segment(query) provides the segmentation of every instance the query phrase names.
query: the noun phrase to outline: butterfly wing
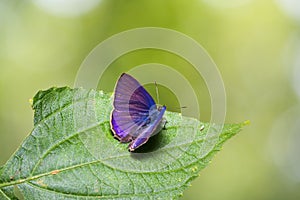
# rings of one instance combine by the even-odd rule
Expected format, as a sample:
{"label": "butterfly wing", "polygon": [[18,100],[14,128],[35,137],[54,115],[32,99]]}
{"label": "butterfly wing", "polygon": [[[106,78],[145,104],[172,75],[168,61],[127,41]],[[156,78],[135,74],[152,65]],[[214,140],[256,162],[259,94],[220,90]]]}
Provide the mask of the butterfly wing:
{"label": "butterfly wing", "polygon": [[133,152],[133,151],[141,146],[147,142],[152,135],[158,132],[162,129],[162,124],[164,127],[165,123],[165,120],[164,122],[163,116],[165,112],[166,108],[164,105],[160,110],[155,110],[155,112],[150,116],[151,120],[149,124],[143,129],[142,129],[140,134],[129,144],[129,151]]}
{"label": "butterfly wing", "polygon": [[139,131],[141,129],[148,123],[150,109],[156,106],[155,102],[148,92],[144,88],[138,81],[131,76],[127,74],[123,73],[120,77],[116,85],[113,104],[114,108],[112,112],[111,119],[111,127],[116,137],[122,142],[127,142],[132,140],[136,138]]}

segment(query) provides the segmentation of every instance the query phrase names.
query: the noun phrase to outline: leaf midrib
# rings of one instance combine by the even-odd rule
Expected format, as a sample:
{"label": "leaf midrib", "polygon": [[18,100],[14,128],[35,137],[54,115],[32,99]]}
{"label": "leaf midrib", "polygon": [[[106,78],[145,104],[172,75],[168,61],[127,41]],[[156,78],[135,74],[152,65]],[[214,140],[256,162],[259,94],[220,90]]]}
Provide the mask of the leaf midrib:
{"label": "leaf midrib", "polygon": [[[38,175],[25,179],[14,181],[8,183],[0,184],[0,188],[12,185],[27,183],[33,185],[38,188],[45,190],[63,194],[67,195],[69,195],[64,193],[56,191],[48,190],[39,186],[28,182],[45,176],[54,175],[52,174],[53,170],[49,172]],[[144,173],[151,174],[157,174],[170,172],[183,170],[184,168],[188,168],[192,166],[193,166],[199,162],[196,158],[195,161],[184,167],[179,168],[171,170],[158,172],[129,172],[122,170],[123,172],[128,173],[141,173],[146,174]],[[74,169],[78,167],[82,167],[87,165],[91,165],[95,163],[101,162],[105,160],[113,159],[121,156],[115,156],[117,157],[112,157],[102,160],[98,160],[91,162],[80,164],[58,170],[61,172],[68,170]],[[187,181],[182,182],[181,186],[176,187],[172,188],[165,188],[166,190],[159,191],[157,192],[153,192],[153,194],[157,194],[166,191],[171,191],[179,189],[189,181],[189,179],[185,180]],[[123,195],[105,196],[101,196],[102,198],[123,197],[127,197],[133,196],[130,194],[128,195]],[[221,139],[215,146],[221,145],[223,141],[224,143],[224,139]],[[203,159],[210,156],[215,151],[211,151],[210,153],[206,155]],[[147,196],[147,194],[135,194],[133,195],[142,196]],[[189,144],[197,143],[202,140],[196,140]],[[116,169],[103,163],[101,164],[103,164],[110,168],[114,170],[116,170]],[[73,196],[78,196],[78,194],[73,194]],[[90,197],[97,197],[97,195],[93,196]],[[104,122],[102,123],[108,123],[106,122],[108,121]],[[2,193],[4,192],[0,189]],[[125,156],[129,156],[127,155],[122,155]]]}
{"label": "leaf midrib", "polygon": [[[83,195],[82,195],[66,193],[55,191],[40,187],[40,186],[30,183],[28,182],[45,176],[52,175],[53,170],[52,172],[49,172],[38,175],[25,179],[18,180],[7,183],[1,184],[0,183],[0,190],[2,194],[3,192],[1,189],[3,187],[25,183],[29,184],[42,190],[46,190],[50,192],[54,192],[66,195],[78,196],[87,197]],[[88,162],[90,163],[85,163],[82,165],[76,165],[69,167],[58,170],[61,172],[71,169],[73,169],[87,165],[89,165],[103,161],[104,160],[96,160],[98,161]],[[177,169],[159,172],[128,172],[124,171],[122,172],[129,173],[140,173],[155,174],[164,173],[168,172],[179,171],[183,169],[183,167],[181,168],[177,168]],[[165,191],[171,191],[179,189],[187,182],[190,180],[188,178],[182,185],[177,187],[171,188],[157,192],[152,192],[152,194],[158,194]],[[101,198],[122,197],[128,197],[132,196],[132,194],[124,195],[126,194],[123,195],[122,195],[101,196]],[[185,168],[188,168],[195,165],[195,164],[199,162],[198,160],[194,160],[196,161],[189,164],[190,165],[185,166]],[[139,194],[134,193],[136,194],[133,195],[142,196],[147,196],[147,193]],[[203,158],[209,157],[213,152],[214,151],[212,151],[204,157]],[[108,159],[112,159],[116,157],[112,157]],[[97,195],[93,196],[90,197],[97,197]],[[111,168],[115,171],[117,169]],[[223,141],[219,142],[222,143]],[[7,196],[5,193],[5,196]],[[8,199],[10,199],[9,196]]]}
{"label": "leaf midrib", "polygon": [[[111,157],[105,159],[82,163],[68,167],[63,168],[59,169],[55,169],[57,170],[60,172],[61,172],[74,169],[81,167],[98,163],[101,163],[107,167],[112,168],[110,169],[117,170],[111,166],[104,163],[102,162],[104,161],[128,156],[128,154],[124,155]],[[0,184],[0,188],[7,187],[7,186],[16,185],[26,182],[34,180],[45,176],[52,175],[54,174],[52,174],[54,170],[52,170],[52,171],[36,175],[23,179],[21,179],[9,182],[2,183]],[[158,172],[148,171],[128,171],[117,169],[125,173],[132,173],[141,174],[139,173],[147,174],[151,174],[168,173],[182,170],[184,168],[182,167],[179,168],[168,170]],[[189,145],[191,145],[199,142],[203,140],[198,140],[190,143],[186,143],[180,145],[182,146],[191,144]],[[194,162],[192,162],[188,165],[185,167],[191,166],[198,162],[197,160]],[[179,146],[172,146],[174,147],[169,147],[169,149],[176,148]],[[208,157],[210,153],[204,157],[202,158]]]}
{"label": "leaf midrib", "polygon": [[[117,158],[128,157],[129,157],[129,153],[128,155],[126,151],[126,154],[108,157],[103,159],[99,160],[96,158],[90,153],[89,153],[91,157],[95,158],[95,160],[90,162],[81,163],[77,165],[73,165],[75,169],[76,168],[79,167],[83,167],[87,165],[94,164],[100,162],[107,167],[111,168],[112,169],[116,169],[106,163],[102,162],[105,161],[112,160]],[[66,138],[53,146],[49,149],[48,150],[41,158],[45,158],[54,148],[65,142],[69,139],[76,136],[81,133],[83,133],[88,130],[92,129],[98,126],[105,126],[103,125],[109,123],[109,121],[105,121],[103,122],[102,122],[97,125],[92,126],[87,129],[84,130],[76,133],[67,138]],[[191,145],[196,144],[203,141],[204,140],[202,137],[201,139],[191,142],[183,143],[178,146],[171,146],[164,149],[165,150],[170,150],[175,148],[179,148],[187,145]],[[133,171],[128,171],[117,169],[120,171],[126,173],[138,173],[136,174],[143,173],[158,173],[156,172]],[[43,159],[39,159],[39,161],[35,166],[31,173],[32,176],[34,176],[34,171],[42,160]],[[174,168],[176,169],[166,170],[159,173],[166,172],[171,172],[183,169],[181,168]],[[58,170],[62,171],[66,171],[68,169],[72,169],[72,166],[64,168]],[[177,127],[175,126],[171,127],[168,127],[168,129],[172,129]],[[203,158],[206,157],[205,155]]]}

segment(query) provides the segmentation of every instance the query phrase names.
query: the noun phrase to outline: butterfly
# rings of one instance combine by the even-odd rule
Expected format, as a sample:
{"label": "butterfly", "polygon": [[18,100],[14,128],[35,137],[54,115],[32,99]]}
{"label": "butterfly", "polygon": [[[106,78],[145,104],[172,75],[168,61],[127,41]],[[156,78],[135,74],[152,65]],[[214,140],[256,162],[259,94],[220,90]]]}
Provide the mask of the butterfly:
{"label": "butterfly", "polygon": [[116,84],[115,89],[113,105],[113,109],[111,113],[111,117],[110,124],[115,137],[122,143],[126,143],[130,142],[128,149],[131,152],[135,151],[138,148],[147,142],[149,138],[162,130],[166,123],[166,121],[163,117],[166,110],[166,106],[157,105],[154,100],[151,96],[145,89],[136,79],[129,75],[124,72],[119,78]]}

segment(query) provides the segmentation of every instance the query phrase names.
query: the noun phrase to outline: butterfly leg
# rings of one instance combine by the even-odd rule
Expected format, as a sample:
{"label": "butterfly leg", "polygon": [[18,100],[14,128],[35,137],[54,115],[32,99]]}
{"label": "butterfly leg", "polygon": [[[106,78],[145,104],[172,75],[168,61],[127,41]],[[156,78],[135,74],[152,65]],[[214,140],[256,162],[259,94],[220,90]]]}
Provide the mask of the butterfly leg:
{"label": "butterfly leg", "polygon": [[166,127],[166,124],[169,122],[165,119],[164,118],[162,122],[163,124],[163,130],[164,130],[168,129]]}

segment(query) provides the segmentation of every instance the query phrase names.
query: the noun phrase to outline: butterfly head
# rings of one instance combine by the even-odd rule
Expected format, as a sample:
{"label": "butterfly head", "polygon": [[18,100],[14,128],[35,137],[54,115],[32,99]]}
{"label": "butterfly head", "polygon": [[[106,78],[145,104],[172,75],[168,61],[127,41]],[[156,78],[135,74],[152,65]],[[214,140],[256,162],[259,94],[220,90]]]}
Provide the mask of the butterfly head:
{"label": "butterfly head", "polygon": [[158,111],[165,110],[166,110],[166,106],[164,105],[156,105]]}

